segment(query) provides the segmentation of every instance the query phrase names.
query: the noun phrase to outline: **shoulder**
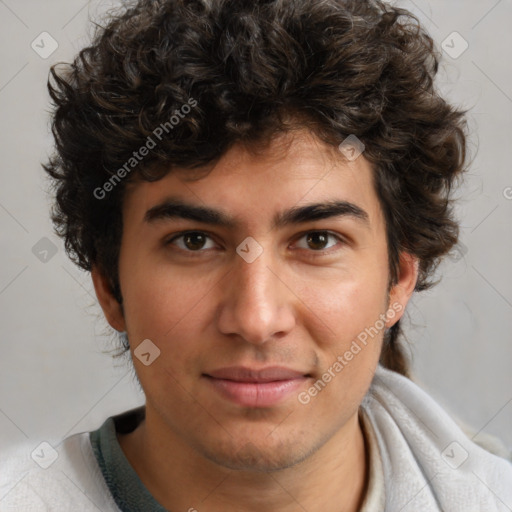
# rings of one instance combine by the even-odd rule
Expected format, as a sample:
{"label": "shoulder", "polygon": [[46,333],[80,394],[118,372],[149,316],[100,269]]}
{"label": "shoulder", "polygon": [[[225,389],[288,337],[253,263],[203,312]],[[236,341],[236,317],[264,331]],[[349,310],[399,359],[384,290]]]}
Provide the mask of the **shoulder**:
{"label": "shoulder", "polygon": [[119,512],[111,497],[93,453],[88,433],[80,433],[67,438],[55,447],[46,442],[36,444],[28,442],[14,446],[0,454],[0,509],[4,512],[26,510],[35,511],[58,510],[69,510]]}
{"label": "shoulder", "polygon": [[[430,510],[425,504],[438,502],[443,510],[470,509],[477,504],[487,511],[507,510],[504,506],[512,507],[512,462],[486,450],[471,440],[444,409],[429,395],[416,384],[407,378],[379,366],[369,391],[362,405],[362,409],[370,421],[377,438],[385,473],[387,494],[395,506],[403,507],[405,503],[412,502],[403,511],[417,509]],[[508,453],[503,449],[498,453]]]}

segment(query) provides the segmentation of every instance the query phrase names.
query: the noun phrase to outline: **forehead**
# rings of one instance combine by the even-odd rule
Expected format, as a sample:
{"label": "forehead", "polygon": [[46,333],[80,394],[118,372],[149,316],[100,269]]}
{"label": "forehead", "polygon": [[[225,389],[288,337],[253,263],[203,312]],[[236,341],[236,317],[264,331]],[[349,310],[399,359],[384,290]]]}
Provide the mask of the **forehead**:
{"label": "forehead", "polygon": [[136,181],[128,185],[123,206],[125,220],[138,222],[144,219],[146,212],[169,197],[178,198],[198,205],[211,207],[223,212],[237,223],[249,228],[266,219],[270,222],[276,213],[297,205],[339,200],[349,202],[358,206],[367,213],[372,223],[378,223],[382,215],[373,183],[373,168],[363,155],[353,161],[348,161],[338,149],[323,142],[309,132],[300,131],[292,133],[281,134],[264,147],[247,147],[241,144],[234,145],[213,165],[208,168],[195,170],[174,168],[163,178],[155,182]]}

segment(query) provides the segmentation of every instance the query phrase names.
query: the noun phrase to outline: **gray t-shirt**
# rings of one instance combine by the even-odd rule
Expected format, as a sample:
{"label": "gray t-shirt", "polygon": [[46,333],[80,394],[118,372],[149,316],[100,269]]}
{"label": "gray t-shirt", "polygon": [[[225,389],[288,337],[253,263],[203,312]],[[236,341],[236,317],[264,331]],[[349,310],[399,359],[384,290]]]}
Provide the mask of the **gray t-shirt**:
{"label": "gray t-shirt", "polygon": [[90,433],[91,446],[106,483],[118,507],[124,512],[136,512],[140,511],[155,512],[166,512],[165,508],[160,505],[153,497],[141,481],[137,474],[124,455],[117,438],[117,434],[126,434],[134,430],[144,418],[144,408],[142,407],[117,416],[108,418],[99,429]]}

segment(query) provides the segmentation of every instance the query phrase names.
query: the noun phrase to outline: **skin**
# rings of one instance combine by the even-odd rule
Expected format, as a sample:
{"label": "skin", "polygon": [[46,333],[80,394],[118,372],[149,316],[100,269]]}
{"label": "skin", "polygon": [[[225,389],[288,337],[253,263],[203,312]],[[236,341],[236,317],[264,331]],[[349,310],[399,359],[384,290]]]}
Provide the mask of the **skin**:
{"label": "skin", "polygon": [[[119,437],[121,448],[147,488],[163,506],[171,510],[248,511],[358,511],[364,497],[368,478],[367,451],[358,416],[359,406],[371,383],[381,352],[383,330],[376,336],[306,405],[299,402],[297,394],[308,390],[366,328],[371,327],[389,308],[402,309],[385,322],[388,328],[401,317],[417,280],[417,261],[402,253],[399,282],[389,290],[389,275],[384,217],[372,182],[372,168],[363,155],[351,162],[307,131],[301,130],[277,136],[268,147],[256,153],[236,144],[218,161],[209,174],[196,181],[185,180],[190,171],[176,170],[155,183],[139,182],[128,186],[123,207],[124,224],[119,263],[123,310],[114,299],[102,274],[94,267],[92,275],[98,299],[112,328],[127,332],[132,351],[147,338],[160,349],[160,356],[147,366],[133,356],[134,367],[146,395],[146,419],[133,433]],[[258,369],[277,364],[309,375],[296,393],[271,407],[244,407],[227,400],[216,391],[202,374],[234,364]],[[170,196],[198,205],[222,210],[239,221],[237,227],[224,228],[186,219],[162,219],[152,223],[144,222],[145,212]],[[273,216],[283,209],[332,200],[350,201],[368,213],[368,223],[348,215],[271,229]],[[248,264],[235,250],[250,235],[264,250],[256,260]],[[199,240],[172,239],[184,231],[200,231],[210,236]],[[330,231],[330,238],[307,240],[312,231]]]}

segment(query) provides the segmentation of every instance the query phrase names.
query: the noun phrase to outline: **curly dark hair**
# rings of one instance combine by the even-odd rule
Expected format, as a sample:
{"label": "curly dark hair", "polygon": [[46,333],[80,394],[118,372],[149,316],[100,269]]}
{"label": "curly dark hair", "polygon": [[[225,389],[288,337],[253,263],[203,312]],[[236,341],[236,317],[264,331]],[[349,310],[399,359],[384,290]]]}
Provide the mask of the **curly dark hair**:
{"label": "curly dark hair", "polygon": [[[386,220],[391,285],[396,282],[400,252],[405,251],[419,258],[418,292],[432,286],[432,276],[442,257],[449,252],[458,240],[458,223],[453,219],[451,193],[455,180],[464,170],[466,156],[465,113],[446,102],[433,87],[440,57],[432,39],[409,11],[374,0],[139,0],[99,25],[91,45],[81,50],[72,63],[52,66],[47,86],[54,104],[52,123],[56,151],[44,168],[51,177],[57,197],[51,217],[71,259],[85,271],[97,266],[108,278],[115,298],[123,305],[118,276],[118,260],[122,229],[121,208],[126,181],[134,179],[156,181],[177,166],[192,170],[216,162],[235,142],[251,146],[268,143],[273,135],[299,127],[310,129],[323,141],[336,146],[352,133],[365,144],[365,157],[374,168],[374,183]],[[407,376],[409,365],[400,340],[400,321],[386,332],[380,363]],[[145,145],[158,126],[166,127],[164,135],[126,179],[119,179],[135,151]],[[196,102],[175,124],[169,120]]]}

